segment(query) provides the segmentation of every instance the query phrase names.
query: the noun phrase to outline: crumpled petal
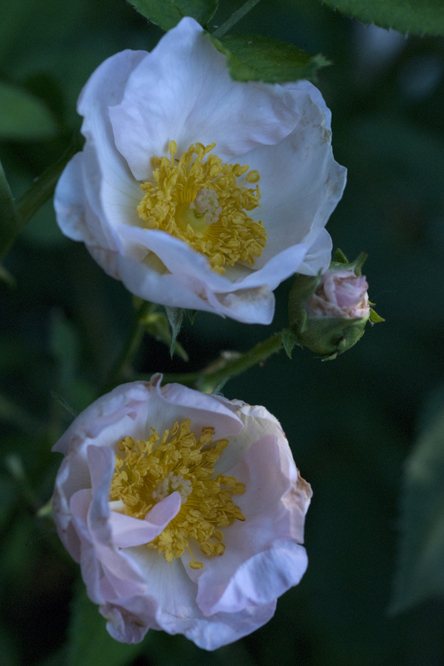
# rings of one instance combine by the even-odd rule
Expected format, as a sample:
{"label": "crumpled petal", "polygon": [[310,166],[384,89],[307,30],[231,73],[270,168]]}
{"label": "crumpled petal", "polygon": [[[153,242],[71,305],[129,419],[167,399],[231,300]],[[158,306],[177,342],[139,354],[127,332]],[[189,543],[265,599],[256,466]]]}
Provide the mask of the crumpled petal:
{"label": "crumpled petal", "polygon": [[[328,268],[330,260],[331,241],[323,228],[342,195],[347,172],[334,161],[331,146],[331,116],[319,91],[305,80],[283,85],[258,82],[239,83],[230,79],[225,56],[217,50],[194,19],[186,17],[175,28],[167,33],[151,53],[125,51],[106,60],[91,76],[79,98],[78,111],[84,118],[82,129],[86,142],[83,150],[67,166],[56,189],[55,206],[58,222],[63,232],[74,240],[83,241],[93,257],[109,275],[121,280],[130,291],[144,299],[169,306],[203,310],[248,323],[270,323],[274,313],[273,289],[296,271],[313,275]],[[136,209],[142,198],[141,181],[152,180],[152,156],[168,156],[168,143],[176,140],[179,155],[193,143],[216,143],[215,153],[225,162],[246,164],[260,172],[261,206],[250,213],[254,220],[262,220],[268,239],[262,254],[251,268],[238,261],[221,276],[212,270],[208,260],[185,243],[162,231],[144,228]]]}

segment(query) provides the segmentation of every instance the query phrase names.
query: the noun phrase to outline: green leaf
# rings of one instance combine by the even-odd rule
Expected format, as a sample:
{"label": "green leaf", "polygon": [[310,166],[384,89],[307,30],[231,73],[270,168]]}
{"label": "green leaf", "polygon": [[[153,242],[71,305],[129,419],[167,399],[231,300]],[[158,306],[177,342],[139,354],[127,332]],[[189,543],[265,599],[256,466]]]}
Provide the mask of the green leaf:
{"label": "green leaf", "polygon": [[53,164],[49,167],[36,179],[32,185],[17,202],[17,208],[21,221],[21,228],[25,225],[52,195],[59,178],[66,165],[73,156],[81,147],[82,141],[79,136],[73,136],[70,144],[62,156]]}
{"label": "green leaf", "polygon": [[302,79],[315,80],[318,69],[330,64],[321,54],[310,56],[300,49],[296,47],[283,42],[259,35],[231,35],[225,36],[218,40],[214,36],[208,35],[217,49],[227,56],[227,63],[231,78],[237,81],[262,81],[270,83],[282,83]]}
{"label": "green leaf", "polygon": [[191,310],[187,309],[186,312],[186,313],[191,324],[193,325],[196,316],[199,311],[197,310]]}
{"label": "green leaf", "polygon": [[196,19],[201,25],[205,26],[215,13],[218,4],[218,0],[128,0],[140,14],[166,31],[175,27],[184,16],[190,16]]}
{"label": "green leaf", "polygon": [[51,138],[57,133],[57,126],[52,115],[46,105],[23,89],[0,81],[0,140],[39,140]]}
{"label": "green leaf", "polygon": [[439,412],[424,431],[407,461],[401,505],[401,533],[397,572],[395,581],[394,596],[390,610],[395,613],[400,612],[411,606],[431,597],[444,597],[444,412],[442,398]]}
{"label": "green leaf", "polygon": [[2,166],[0,161],[0,256],[3,256],[3,250],[8,248],[20,228],[20,219],[14,203],[13,197]]}
{"label": "green leaf", "polygon": [[287,354],[290,359],[292,358],[292,352],[293,348],[297,341],[297,338],[294,333],[289,329],[287,328],[282,331],[282,344]]}
{"label": "green leaf", "polygon": [[47,169],[43,173],[20,198],[14,207],[11,192],[0,163],[0,258],[5,256],[18,235],[27,223],[52,195],[58,180],[64,168],[79,147],[78,141],[75,137],[61,158]]}
{"label": "green leaf", "polygon": [[0,262],[0,280],[6,283],[11,288],[16,286],[16,281],[15,279],[7,269]]}
{"label": "green leaf", "polygon": [[370,322],[373,323],[378,323],[383,322],[386,320],[383,318],[379,315],[376,312],[373,308],[370,308]]}
{"label": "green leaf", "polygon": [[[157,340],[162,342],[167,346],[171,348],[172,340],[172,334],[168,319],[165,313],[156,311],[147,313],[141,320],[148,334],[155,338]],[[188,355],[186,351],[176,339],[174,352],[184,361],[188,361]]]}
{"label": "green leaf", "polygon": [[444,35],[444,3],[440,0],[390,0],[322,0],[323,3],[348,15],[357,18],[366,23],[373,23],[384,28],[393,28],[401,32],[422,35],[426,33],[433,35]]}
{"label": "green leaf", "polygon": [[213,16],[218,6],[218,0],[175,0],[174,4],[176,5],[183,17],[184,16],[191,16],[203,26],[206,26],[207,24]]}
{"label": "green leaf", "polygon": [[60,379],[61,386],[65,388],[70,386],[75,376],[78,353],[78,342],[77,335],[68,319],[67,320],[62,311],[55,311],[52,313],[51,332],[51,350],[59,365]]}
{"label": "green leaf", "polygon": [[136,644],[123,644],[113,639],[106,630],[106,621],[100,614],[97,606],[88,599],[83,583],[79,581],[72,605],[72,614],[69,632],[69,640],[67,666],[124,666],[132,662],[141,650],[142,643]]}
{"label": "green leaf", "polygon": [[172,358],[175,351],[176,339],[180,331],[182,324],[183,320],[183,316],[184,310],[181,308],[169,307],[165,306],[165,309],[167,316],[171,329],[171,335],[172,335],[170,347],[170,354]]}

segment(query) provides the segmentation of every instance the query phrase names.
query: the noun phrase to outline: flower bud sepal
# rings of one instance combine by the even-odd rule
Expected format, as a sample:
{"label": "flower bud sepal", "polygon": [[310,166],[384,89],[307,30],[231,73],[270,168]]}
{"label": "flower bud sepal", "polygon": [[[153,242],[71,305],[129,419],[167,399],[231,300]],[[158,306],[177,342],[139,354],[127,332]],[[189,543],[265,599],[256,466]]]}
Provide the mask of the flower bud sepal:
{"label": "flower bud sepal", "polygon": [[[361,271],[366,255],[362,252],[355,261],[349,263],[341,251],[337,251],[336,258],[325,273],[314,276],[297,275],[289,296],[289,327],[296,339],[297,343],[308,348],[319,355],[324,360],[332,360],[355,345],[362,336],[368,321],[373,319],[367,292],[368,284]],[[375,314],[378,321],[382,320]]]}

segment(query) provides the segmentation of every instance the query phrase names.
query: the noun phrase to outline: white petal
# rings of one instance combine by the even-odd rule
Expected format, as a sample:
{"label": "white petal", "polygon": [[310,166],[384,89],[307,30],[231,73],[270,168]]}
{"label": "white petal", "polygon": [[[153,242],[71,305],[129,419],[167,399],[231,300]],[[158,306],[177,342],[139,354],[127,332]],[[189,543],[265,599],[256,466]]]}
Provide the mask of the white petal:
{"label": "white petal", "polygon": [[310,247],[305,256],[304,260],[298,267],[297,272],[306,275],[316,275],[319,271],[324,272],[328,269],[331,261],[332,239],[326,229],[322,229],[319,233],[314,243]]}
{"label": "white petal", "polygon": [[65,168],[57,184],[55,192],[54,203],[58,223],[63,233],[70,238],[76,241],[82,241],[90,244],[95,242],[96,235],[93,230],[98,228],[98,234],[101,234],[100,222],[91,209],[84,195],[82,168],[84,158],[83,153],[79,151],[70,161]]}
{"label": "white petal", "polygon": [[[88,227],[95,240],[87,243],[115,251],[121,249],[117,235],[113,231],[113,220],[118,221],[120,216],[128,221],[132,219],[137,220],[137,214],[134,207],[140,200],[140,192],[130,173],[125,161],[116,149],[108,114],[108,107],[121,101],[125,84],[131,71],[147,54],[142,51],[132,51],[126,50],[108,59],[93,73],[85,86],[79,99],[78,110],[84,117],[82,132],[87,139],[82,155],[82,173],[84,194],[95,217],[94,221],[100,220],[100,226]],[[56,195],[56,202],[64,192],[60,190]]]}
{"label": "white petal", "polygon": [[225,56],[218,52],[196,22],[190,18],[184,18],[177,27],[166,34],[155,48],[139,65],[130,76],[122,103],[109,110],[117,148],[125,157],[136,179],[141,180],[147,179],[151,172],[150,160],[152,156],[168,155],[168,141],[175,139],[180,154],[196,142],[207,144],[217,142],[217,155],[226,157],[242,155],[259,144],[275,144],[291,132],[296,122],[292,90],[281,87],[252,82],[242,83],[232,81],[228,73]]}
{"label": "white petal", "polygon": [[291,82],[283,84],[285,88],[286,88],[300,92],[305,92],[309,94],[314,103],[319,106],[325,118],[325,125],[328,130],[331,130],[331,111],[327,106],[323,97],[319,89],[317,89],[311,82],[304,80],[300,80],[296,82]]}
{"label": "white petal", "polygon": [[262,147],[255,150],[245,156],[252,168],[257,169],[261,176],[260,185],[262,197],[261,207],[252,212],[252,218],[262,220],[267,231],[268,241],[261,256],[256,263],[259,268],[271,258],[289,246],[307,242],[309,247],[314,242],[319,231],[324,227],[342,195],[346,180],[346,170],[335,162],[331,149],[330,132],[326,129],[324,114],[307,93],[300,93],[299,106],[301,117],[294,130],[287,138],[271,149]]}
{"label": "white petal", "polygon": [[[295,271],[305,255],[306,247],[290,248],[278,259],[264,269],[264,273],[254,271],[235,283],[216,273],[211,269],[206,258],[193,250],[185,243],[163,232],[129,227],[121,230],[121,236],[127,241],[138,242],[148,248],[158,256],[168,269],[168,273],[160,273],[144,263],[138,264],[123,257],[118,257],[118,272],[125,286],[133,293],[147,300],[172,306],[203,310],[229,316],[245,323],[270,323],[274,312],[274,297],[270,290]],[[267,283],[267,279],[273,284],[271,288]]]}

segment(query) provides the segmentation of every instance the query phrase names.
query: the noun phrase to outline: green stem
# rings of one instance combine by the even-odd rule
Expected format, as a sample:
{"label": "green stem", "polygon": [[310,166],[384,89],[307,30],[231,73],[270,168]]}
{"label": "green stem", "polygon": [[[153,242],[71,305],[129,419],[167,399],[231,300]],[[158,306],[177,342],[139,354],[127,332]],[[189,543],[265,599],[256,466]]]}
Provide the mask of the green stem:
{"label": "green stem", "polygon": [[112,389],[122,380],[128,380],[128,377],[131,373],[131,365],[138,350],[144,333],[145,328],[142,319],[154,309],[155,305],[149,302],[142,301],[138,308],[135,309],[133,320],[124,345],[120,353],[108,374],[105,382],[100,389],[100,396]]}
{"label": "green stem", "polygon": [[[282,332],[278,332],[246,352],[236,357],[226,361],[219,359],[211,364],[206,368],[199,372],[176,374],[165,374],[163,377],[163,383],[176,382],[193,387],[205,393],[212,393],[227,380],[242,373],[251,367],[265,360],[273,354],[279,352],[282,347]],[[132,378],[135,380],[149,380],[151,376],[139,374]]]}
{"label": "green stem", "polygon": [[58,180],[67,163],[79,148],[78,141],[73,140],[71,144],[59,160],[58,160],[46,170],[42,174],[32,185],[29,189],[15,204],[15,212],[14,216],[10,215],[9,220],[9,224],[5,237],[1,239],[0,250],[0,259],[5,256],[22,230],[34,215],[53,194]]}
{"label": "green stem", "polygon": [[247,0],[247,2],[230,16],[230,18],[226,21],[218,28],[213,33],[216,38],[222,37],[224,35],[240,20],[250,11],[257,5],[260,0]]}
{"label": "green stem", "polygon": [[2,166],[0,162],[0,218],[1,222],[0,239],[0,259],[10,246],[18,232],[20,221],[18,213],[15,206],[11,191]]}

